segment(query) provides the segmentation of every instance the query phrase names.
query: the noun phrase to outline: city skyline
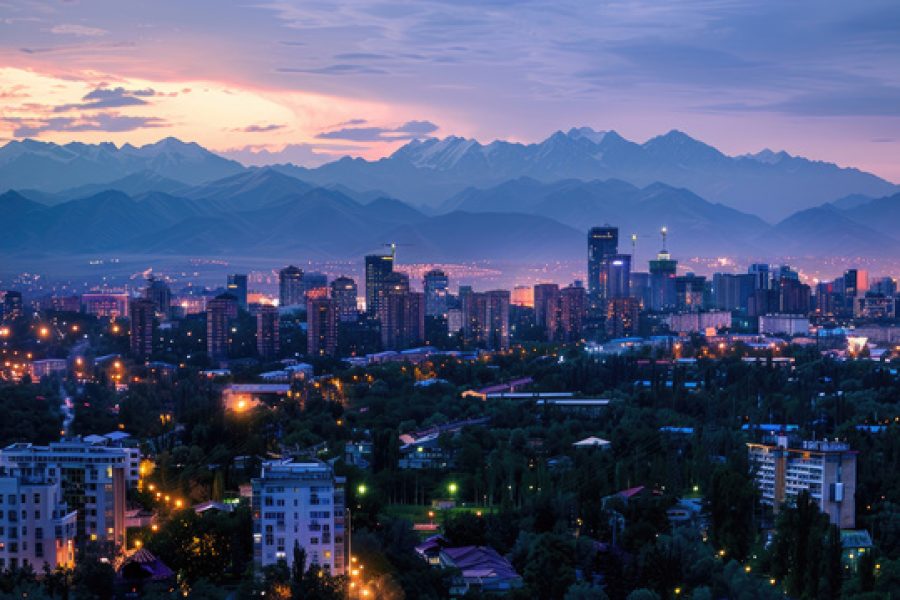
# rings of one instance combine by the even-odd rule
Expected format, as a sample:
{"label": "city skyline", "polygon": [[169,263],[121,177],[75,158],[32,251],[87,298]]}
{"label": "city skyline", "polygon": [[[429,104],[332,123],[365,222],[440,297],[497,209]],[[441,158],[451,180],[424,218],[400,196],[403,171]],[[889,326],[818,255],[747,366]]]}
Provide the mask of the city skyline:
{"label": "city skyline", "polygon": [[[890,2],[830,5],[698,1],[669,6],[651,2],[558,6],[551,12],[539,3],[493,3],[487,12],[474,5],[447,6],[438,1],[390,6],[348,1],[326,9],[287,3],[180,5],[165,2],[124,14],[101,3],[41,5],[17,1],[5,5],[0,60],[3,79],[0,138],[144,144],[172,134],[252,162],[322,163],[347,153],[377,159],[409,140],[435,134],[534,142],[558,129],[585,124],[642,141],[669,129],[682,129],[735,155],[771,148],[865,169],[893,181],[900,180],[897,64],[897,38],[891,31],[899,10]],[[286,154],[252,156],[251,150],[276,152],[291,144]]]}

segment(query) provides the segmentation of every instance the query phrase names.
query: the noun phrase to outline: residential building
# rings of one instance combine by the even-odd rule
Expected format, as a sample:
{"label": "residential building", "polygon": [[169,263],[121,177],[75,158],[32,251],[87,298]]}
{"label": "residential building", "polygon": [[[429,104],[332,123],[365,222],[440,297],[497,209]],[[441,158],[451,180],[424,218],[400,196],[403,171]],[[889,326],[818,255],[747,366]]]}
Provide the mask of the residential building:
{"label": "residential building", "polygon": [[77,510],[76,540],[78,544],[90,541],[105,545],[111,556],[125,548],[125,513],[127,480],[134,457],[124,448],[99,445],[81,439],[58,441],[45,446],[36,446],[29,443],[17,443],[0,450],[0,471],[8,476],[41,481],[58,481],[62,491],[62,499],[70,510]]}
{"label": "residential building", "polygon": [[211,361],[222,361],[228,357],[231,337],[230,327],[233,320],[237,315],[237,299],[229,294],[224,293],[207,302],[206,310],[207,322],[207,353]]}
{"label": "residential building", "polygon": [[257,570],[284,560],[289,568],[293,565],[293,550],[296,545],[304,550],[309,564],[318,565],[333,575],[343,575],[346,569],[344,488],[345,478],[336,476],[328,464],[318,461],[295,462],[288,459],[279,461],[267,461],[263,463],[260,476],[252,480],[252,500],[254,560]]}
{"label": "residential building", "polygon": [[131,299],[129,303],[130,327],[130,350],[133,355],[140,358],[147,358],[152,354],[153,344],[154,318],[158,307],[156,302],[148,298]]}
{"label": "residential building", "polygon": [[90,292],[82,295],[81,300],[85,313],[100,317],[106,317],[115,318],[128,316],[128,306],[129,296],[125,293],[114,293]]}
{"label": "residential building", "polygon": [[256,339],[257,351],[260,357],[266,360],[270,360],[277,357],[279,350],[279,313],[277,307],[270,305],[260,305],[256,315],[257,325]]}
{"label": "residential building", "polygon": [[677,268],[677,263],[665,248],[665,237],[664,239],[664,247],[657,255],[657,259],[649,261],[651,303],[649,308],[654,311],[664,311],[675,307],[676,301],[675,280]]}
{"label": "residential building", "polygon": [[171,307],[172,295],[169,286],[165,280],[151,276],[147,281],[147,285],[144,291],[144,297],[154,303],[155,311],[158,316],[163,320],[168,319],[171,312]]}
{"label": "residential building", "polygon": [[41,573],[46,568],[52,571],[58,567],[74,567],[74,545],[77,522],[77,512],[69,509],[64,499],[58,476],[39,476],[7,475],[4,468],[0,468],[0,571],[13,570],[30,567],[35,573]]}
{"label": "residential building", "polygon": [[293,265],[290,265],[279,271],[279,306],[283,307],[298,306],[304,304],[304,289],[303,272],[300,268]]}
{"label": "residential building", "polygon": [[562,289],[559,293],[558,326],[558,339],[565,343],[576,342],[581,339],[587,307],[587,297],[586,290],[582,287],[573,285]]}
{"label": "residential building", "polygon": [[834,441],[806,441],[796,444],[785,435],[776,435],[770,442],[748,444],[748,456],[757,487],[761,494],[761,502],[772,507],[777,514],[784,502],[793,502],[801,492],[806,491],[832,523],[843,529],[852,529],[855,525],[855,514],[856,468],[857,452],[850,450],[848,444]]}
{"label": "residential building", "polygon": [[337,315],[335,301],[329,298],[308,298],[307,303],[307,354],[311,356],[333,356],[337,348]]}
{"label": "residential building", "polygon": [[333,280],[331,284],[331,297],[334,300],[339,322],[344,323],[351,323],[357,321],[359,314],[357,308],[358,289],[356,282],[351,278],[342,276]]}
{"label": "residential building", "polygon": [[423,286],[425,297],[425,315],[445,317],[448,309],[448,299],[449,279],[445,272],[439,269],[433,269],[424,274]]}
{"label": "residential building", "polygon": [[640,307],[640,302],[637,298],[627,297],[609,298],[606,303],[607,309],[606,308],[605,331],[607,336],[614,339],[633,335],[637,332]]}
{"label": "residential building", "polygon": [[239,309],[246,311],[248,308],[248,276],[245,274],[229,274],[227,277],[226,291],[237,299]]}

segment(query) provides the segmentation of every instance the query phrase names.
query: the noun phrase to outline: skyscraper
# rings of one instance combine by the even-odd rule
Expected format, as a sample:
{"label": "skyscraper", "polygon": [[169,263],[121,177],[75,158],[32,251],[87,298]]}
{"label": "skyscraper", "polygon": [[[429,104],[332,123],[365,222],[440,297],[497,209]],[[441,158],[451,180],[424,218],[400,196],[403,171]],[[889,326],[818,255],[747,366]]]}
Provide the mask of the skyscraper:
{"label": "skyscraper", "polygon": [[257,313],[257,332],[256,336],[257,350],[260,357],[267,360],[271,360],[277,357],[279,349],[279,315],[277,307],[270,305],[261,305]]}
{"label": "skyscraper", "polygon": [[332,281],[331,286],[331,296],[335,303],[339,321],[342,322],[355,322],[358,318],[357,303],[358,289],[355,281],[349,277],[341,276]]}
{"label": "skyscraper", "polygon": [[394,254],[388,255],[367,255],[365,258],[365,292],[366,308],[367,314],[371,317],[378,317],[386,277],[393,272]]}
{"label": "skyscraper", "polygon": [[158,307],[154,301],[148,298],[136,298],[129,301],[130,335],[130,350],[135,357],[146,358],[152,354],[153,342],[153,330],[155,313]]}
{"label": "skyscraper", "polygon": [[227,281],[226,291],[237,299],[239,309],[247,311],[248,307],[248,278],[246,274],[228,274]]}
{"label": "skyscraper", "polygon": [[614,254],[606,258],[601,268],[605,271],[604,275],[601,277],[601,281],[605,279],[605,299],[627,297],[631,295],[630,290],[631,256],[626,254]]}
{"label": "skyscraper", "polygon": [[766,290],[771,289],[772,285],[770,266],[764,263],[753,263],[748,269],[748,273],[754,277],[754,288],[760,290]]}
{"label": "skyscraper", "polygon": [[215,362],[227,359],[230,343],[230,325],[237,312],[237,299],[226,292],[207,302],[206,310],[207,320],[207,353],[211,361]]}
{"label": "skyscraper", "polygon": [[425,297],[425,312],[426,316],[438,316],[445,317],[448,309],[448,293],[449,279],[445,272],[439,269],[434,269],[429,271],[424,275],[423,286]]}
{"label": "skyscraper", "polygon": [[592,227],[588,234],[588,294],[592,306],[599,306],[600,301],[605,300],[607,296],[606,274],[604,265],[607,260],[618,252],[618,228],[607,225],[602,227]]}
{"label": "skyscraper", "polygon": [[330,298],[315,297],[307,299],[307,354],[314,356],[334,355],[337,348],[337,315],[335,301]]}
{"label": "skyscraper", "polygon": [[649,262],[651,302],[650,308],[655,311],[667,310],[676,306],[675,280],[677,268],[677,261],[672,259],[666,247],[667,227],[662,227],[661,232],[663,246],[656,259]]}
{"label": "skyscraper", "polygon": [[281,307],[292,306],[298,306],[304,304],[304,295],[303,272],[300,268],[291,265],[279,271],[279,303]]}

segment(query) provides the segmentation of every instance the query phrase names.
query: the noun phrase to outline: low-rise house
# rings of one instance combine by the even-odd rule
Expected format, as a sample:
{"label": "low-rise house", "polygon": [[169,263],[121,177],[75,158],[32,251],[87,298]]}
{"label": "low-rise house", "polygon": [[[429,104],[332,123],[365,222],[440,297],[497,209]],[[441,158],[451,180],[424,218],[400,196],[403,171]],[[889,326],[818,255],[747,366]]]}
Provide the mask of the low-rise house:
{"label": "low-rise house", "polygon": [[470,592],[487,593],[504,593],[522,586],[522,579],[511,564],[491,547],[481,546],[466,546],[453,548],[448,547],[441,549],[438,560],[441,567],[458,570],[458,574],[452,580],[450,591],[451,596],[458,597],[464,596]]}

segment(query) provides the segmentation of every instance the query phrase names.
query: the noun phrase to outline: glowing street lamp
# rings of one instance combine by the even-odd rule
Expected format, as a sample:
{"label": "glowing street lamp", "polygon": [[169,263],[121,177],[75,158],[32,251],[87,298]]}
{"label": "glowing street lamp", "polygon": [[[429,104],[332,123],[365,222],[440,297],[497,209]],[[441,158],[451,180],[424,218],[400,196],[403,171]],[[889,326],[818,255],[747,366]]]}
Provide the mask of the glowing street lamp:
{"label": "glowing street lamp", "polygon": [[458,490],[458,486],[455,482],[451,482],[448,486],[449,493],[452,495],[456,494]]}
{"label": "glowing street lamp", "polygon": [[357,491],[358,495],[363,496],[367,493],[367,486],[364,484],[359,484],[357,487]]}

